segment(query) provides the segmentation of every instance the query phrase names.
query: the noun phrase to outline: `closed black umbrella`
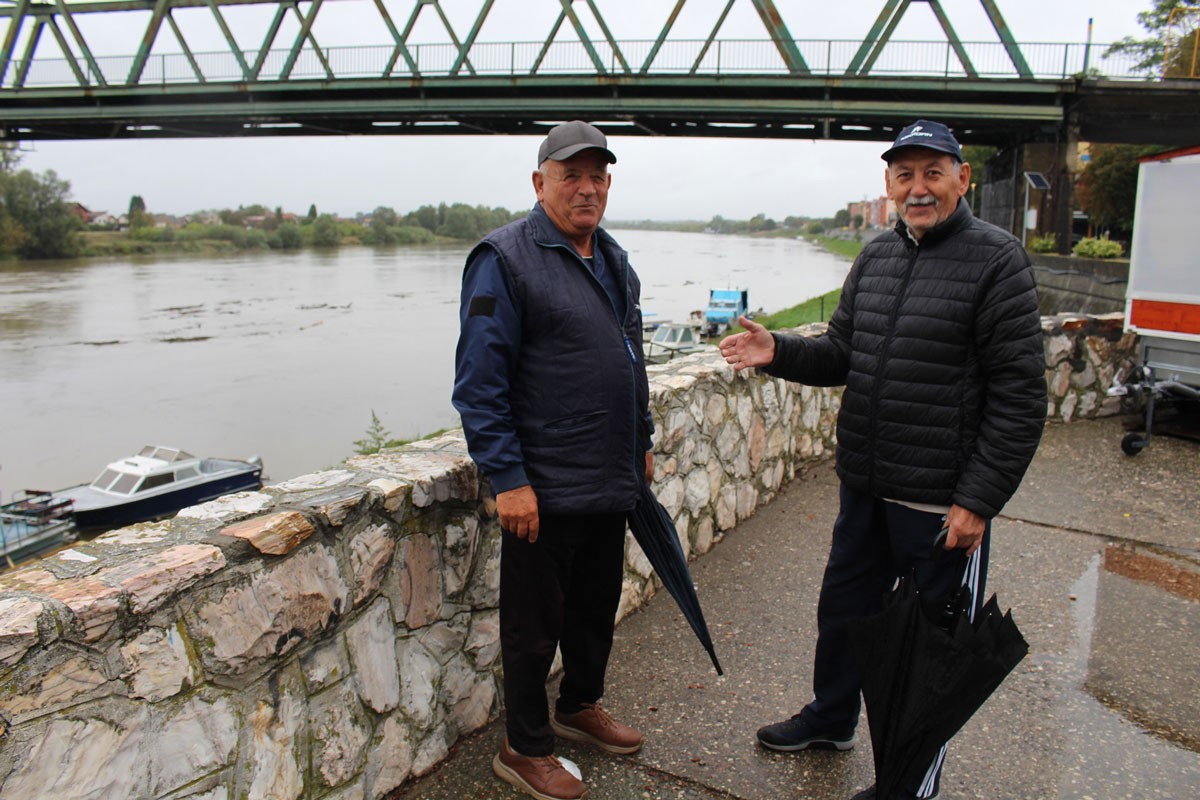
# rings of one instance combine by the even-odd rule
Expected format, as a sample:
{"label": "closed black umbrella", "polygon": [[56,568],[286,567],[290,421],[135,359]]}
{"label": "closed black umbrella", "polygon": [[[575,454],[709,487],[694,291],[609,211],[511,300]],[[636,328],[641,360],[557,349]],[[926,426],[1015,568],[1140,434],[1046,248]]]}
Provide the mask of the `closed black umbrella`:
{"label": "closed black umbrella", "polygon": [[890,797],[905,784],[918,781],[940,749],[971,717],[1029,650],[1010,613],[1001,614],[994,594],[972,621],[970,617],[971,595],[963,586],[941,597],[927,598],[918,593],[912,575],[900,580],[882,613],[850,621],[848,629],[866,705],[876,771],[876,797]]}
{"label": "closed black umbrella", "polygon": [[707,651],[718,674],[723,675],[699,602],[686,560],[673,521],[654,495],[649,485],[643,481],[636,506],[628,515],[629,527],[653,568],[677,604],[698,638]]}

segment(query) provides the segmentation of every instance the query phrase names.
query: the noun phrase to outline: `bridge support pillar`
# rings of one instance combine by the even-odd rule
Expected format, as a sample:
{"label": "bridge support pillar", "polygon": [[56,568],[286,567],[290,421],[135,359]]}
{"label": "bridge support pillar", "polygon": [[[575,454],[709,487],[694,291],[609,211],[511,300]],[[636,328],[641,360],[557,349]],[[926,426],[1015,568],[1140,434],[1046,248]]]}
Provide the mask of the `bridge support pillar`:
{"label": "bridge support pillar", "polygon": [[[1052,143],[1033,143],[1002,148],[986,165],[982,183],[984,191],[980,214],[982,218],[1009,231],[1030,246],[1034,238],[1054,234],[1056,241],[1056,251],[1062,254],[1070,253],[1074,210],[1074,188],[1078,171],[1077,136],[1065,136]],[[1044,190],[1035,188],[1026,177],[1026,173],[1041,173],[1051,188]],[[1024,228],[1028,221],[1032,227]]]}

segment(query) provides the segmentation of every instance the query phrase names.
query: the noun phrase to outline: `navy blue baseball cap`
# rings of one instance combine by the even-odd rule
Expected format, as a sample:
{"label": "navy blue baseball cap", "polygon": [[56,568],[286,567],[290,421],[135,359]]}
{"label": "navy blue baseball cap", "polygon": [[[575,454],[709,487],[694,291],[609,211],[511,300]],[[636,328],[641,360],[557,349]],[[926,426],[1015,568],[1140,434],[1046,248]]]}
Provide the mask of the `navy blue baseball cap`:
{"label": "navy blue baseball cap", "polygon": [[883,153],[881,158],[889,163],[900,149],[910,147],[921,147],[949,154],[959,162],[964,161],[960,145],[946,125],[934,121],[918,120],[901,130],[892,147]]}

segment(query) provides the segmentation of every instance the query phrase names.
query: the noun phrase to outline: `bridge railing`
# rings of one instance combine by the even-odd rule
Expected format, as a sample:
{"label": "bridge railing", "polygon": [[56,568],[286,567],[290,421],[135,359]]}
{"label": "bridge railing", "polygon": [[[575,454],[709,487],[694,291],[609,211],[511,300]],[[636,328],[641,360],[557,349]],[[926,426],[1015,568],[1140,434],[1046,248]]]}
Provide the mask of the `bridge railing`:
{"label": "bridge railing", "polygon": [[[475,43],[464,59],[459,48],[451,43],[407,45],[407,54],[389,44],[300,50],[242,51],[240,60],[234,51],[153,54],[135,75],[135,56],[96,56],[93,62],[100,75],[84,59],[34,58],[28,64],[15,58],[0,80],[0,90],[79,86],[92,87],[122,87],[237,82],[277,82],[291,80],[320,80],[552,75],[629,76],[726,75],[787,75],[789,70],[772,40],[669,40],[655,50],[655,41],[591,42],[591,50],[580,41]],[[1108,45],[1072,43],[1024,43],[1020,47],[1034,79],[1066,79],[1087,71],[1112,80],[1149,80],[1131,56],[1100,58]],[[968,78],[969,73],[953,47],[945,41],[891,42],[855,73],[862,77]],[[855,40],[795,40],[811,76],[845,77],[863,43]],[[977,78],[1012,79],[1020,77],[1003,45],[997,42],[962,42],[962,46]]]}

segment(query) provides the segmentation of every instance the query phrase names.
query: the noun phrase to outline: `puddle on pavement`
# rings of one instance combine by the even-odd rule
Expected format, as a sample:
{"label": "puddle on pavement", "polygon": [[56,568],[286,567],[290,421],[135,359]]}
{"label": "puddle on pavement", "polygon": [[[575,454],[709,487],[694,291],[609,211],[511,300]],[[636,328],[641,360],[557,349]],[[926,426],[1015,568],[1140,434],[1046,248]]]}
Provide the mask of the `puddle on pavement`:
{"label": "puddle on pavement", "polygon": [[1128,723],[1158,739],[1200,753],[1200,672],[1196,665],[1200,633],[1200,560],[1193,554],[1152,547],[1111,544],[1090,563],[1073,588],[1077,635],[1074,659],[1086,694]]}

